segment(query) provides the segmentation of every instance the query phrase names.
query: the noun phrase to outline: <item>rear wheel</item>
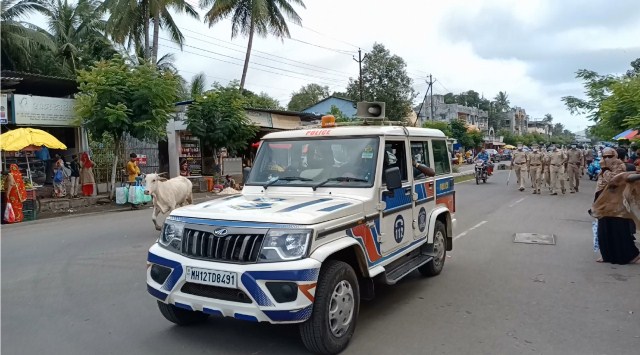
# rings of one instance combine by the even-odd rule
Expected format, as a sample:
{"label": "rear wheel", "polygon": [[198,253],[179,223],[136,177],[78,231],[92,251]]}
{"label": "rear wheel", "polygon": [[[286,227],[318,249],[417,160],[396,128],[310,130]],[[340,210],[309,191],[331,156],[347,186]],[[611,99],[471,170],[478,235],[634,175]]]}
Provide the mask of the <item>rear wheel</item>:
{"label": "rear wheel", "polygon": [[359,287],[357,277],[352,267],[346,263],[334,260],[327,260],[322,267],[318,283],[311,317],[305,322],[300,325],[300,332],[303,343],[311,352],[319,354],[337,354],[346,348],[355,330],[360,301]]}
{"label": "rear wheel", "polygon": [[208,318],[207,314],[197,311],[191,311],[176,307],[176,306],[158,301],[158,306],[163,316],[168,320],[176,324],[181,325],[187,325],[204,322]]}
{"label": "rear wheel", "polygon": [[422,266],[418,268],[419,272],[424,276],[435,276],[441,273],[445,262],[446,256],[446,228],[444,224],[440,221],[436,221],[434,232],[433,247],[432,256],[433,254],[433,260]]}

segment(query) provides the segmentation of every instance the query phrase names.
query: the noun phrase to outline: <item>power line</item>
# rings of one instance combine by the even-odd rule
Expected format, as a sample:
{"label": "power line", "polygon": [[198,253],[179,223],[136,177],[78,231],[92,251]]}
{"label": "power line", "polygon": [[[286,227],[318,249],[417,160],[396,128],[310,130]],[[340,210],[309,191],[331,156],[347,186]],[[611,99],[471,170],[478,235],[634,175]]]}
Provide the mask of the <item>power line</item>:
{"label": "power line", "polygon": [[[204,74],[205,77],[215,79],[219,79],[224,80],[228,82],[229,82],[235,79],[233,79],[214,76],[204,73],[205,72],[198,73],[186,70],[180,70],[180,72],[189,73],[194,75],[203,74]],[[283,92],[288,92],[288,90],[281,88],[252,83],[248,83],[245,85],[250,86],[252,86],[265,88],[282,91]]]}
{"label": "power line", "polygon": [[351,46],[355,48],[360,48],[362,47],[345,41],[343,40],[337,39],[322,33],[309,27],[305,26],[300,26],[305,29],[313,32],[320,35],[341,43]]}
{"label": "power line", "polygon": [[285,38],[296,42],[297,42],[324,49],[335,52],[341,54],[349,55],[349,56],[353,55],[356,51],[351,51],[335,49],[315,44],[301,40],[293,38]]}

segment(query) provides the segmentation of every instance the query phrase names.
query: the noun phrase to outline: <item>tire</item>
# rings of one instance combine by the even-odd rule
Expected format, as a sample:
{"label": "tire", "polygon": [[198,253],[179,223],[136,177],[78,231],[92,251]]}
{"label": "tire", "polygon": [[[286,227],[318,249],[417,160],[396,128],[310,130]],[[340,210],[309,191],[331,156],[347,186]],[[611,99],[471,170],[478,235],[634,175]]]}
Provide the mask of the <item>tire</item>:
{"label": "tire", "polygon": [[483,183],[486,183],[487,179],[485,178],[482,179]]}
{"label": "tire", "polygon": [[[346,263],[334,260],[327,260],[322,267],[319,278],[311,317],[305,322],[300,325],[301,338],[307,349],[316,354],[338,354],[346,348],[355,330],[359,311],[360,299],[358,279],[352,267]],[[333,307],[342,320],[349,320],[345,328],[340,326],[340,322],[331,323],[330,312]],[[351,297],[351,302],[347,301]]]}
{"label": "tire", "polygon": [[476,172],[475,178],[477,186],[479,184],[480,178],[478,173]]}
{"label": "tire", "polygon": [[166,304],[162,302],[158,301],[158,306],[163,316],[168,320],[178,325],[184,326],[204,322],[208,318],[207,314],[197,311],[189,311],[175,306],[170,304]]}
{"label": "tire", "polygon": [[440,221],[436,221],[434,232],[433,254],[435,255],[433,260],[422,266],[418,268],[419,272],[424,276],[430,277],[435,276],[440,274],[444,266],[446,258],[446,236],[447,234],[445,225]]}

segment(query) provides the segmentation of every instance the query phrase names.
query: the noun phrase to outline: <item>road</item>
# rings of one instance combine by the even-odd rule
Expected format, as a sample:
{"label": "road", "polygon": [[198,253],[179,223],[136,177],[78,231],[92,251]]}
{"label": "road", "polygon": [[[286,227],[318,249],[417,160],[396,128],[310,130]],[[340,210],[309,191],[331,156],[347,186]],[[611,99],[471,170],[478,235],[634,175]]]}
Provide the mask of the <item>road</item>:
{"label": "road", "polygon": [[[591,221],[587,213],[595,184],[583,178],[581,193],[562,196],[537,195],[517,191],[514,181],[506,187],[506,171],[498,171],[486,184],[464,183],[457,185],[458,222],[454,245],[441,275],[427,280],[414,273],[395,286],[378,286],[376,300],[363,302],[355,336],[344,354],[637,354],[640,345],[640,267],[597,264],[592,250]],[[183,328],[174,326],[162,317],[145,287],[145,263],[147,249],[156,237],[147,210],[54,219],[2,227],[2,353],[7,354],[176,354],[198,353],[221,354],[305,354],[296,327],[248,323],[227,319],[211,319],[203,326]],[[552,233],[557,236],[557,245],[539,245],[512,243],[515,232]]]}

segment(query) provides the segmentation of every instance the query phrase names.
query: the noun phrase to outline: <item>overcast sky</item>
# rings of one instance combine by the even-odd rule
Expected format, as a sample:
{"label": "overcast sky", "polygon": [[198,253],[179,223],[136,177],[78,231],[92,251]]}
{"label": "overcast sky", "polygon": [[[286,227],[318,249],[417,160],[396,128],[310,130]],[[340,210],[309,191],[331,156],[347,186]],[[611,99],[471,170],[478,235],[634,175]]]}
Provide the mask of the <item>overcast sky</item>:
{"label": "overcast sky", "polygon": [[[394,0],[305,0],[306,9],[298,8],[303,27],[290,24],[292,39],[255,38],[246,88],[258,92],[265,92],[279,100],[286,107],[292,92],[309,83],[328,84],[333,91],[344,91],[349,78],[357,76],[358,66],[352,58],[360,46],[365,53],[378,41],[407,62],[407,69],[421,100],[427,88],[425,78],[430,72],[437,81],[434,87],[435,94],[456,93],[472,89],[491,99],[501,90],[507,92],[512,106],[522,106],[533,119],[548,113],[572,131],[583,129],[590,123],[585,118],[570,116],[559,98],[567,95],[582,96],[583,87],[574,77],[576,69],[585,68],[604,73],[624,73],[629,67],[629,63],[640,55],[640,0]],[[186,79],[202,71],[208,76],[208,85],[216,81],[225,84],[231,80],[240,79],[247,37],[230,38],[231,26],[226,20],[211,27],[181,14],[175,17],[187,40],[182,52],[162,34],[160,42],[161,53],[172,52],[176,54],[178,68]],[[198,0],[185,0],[196,6]]]}

